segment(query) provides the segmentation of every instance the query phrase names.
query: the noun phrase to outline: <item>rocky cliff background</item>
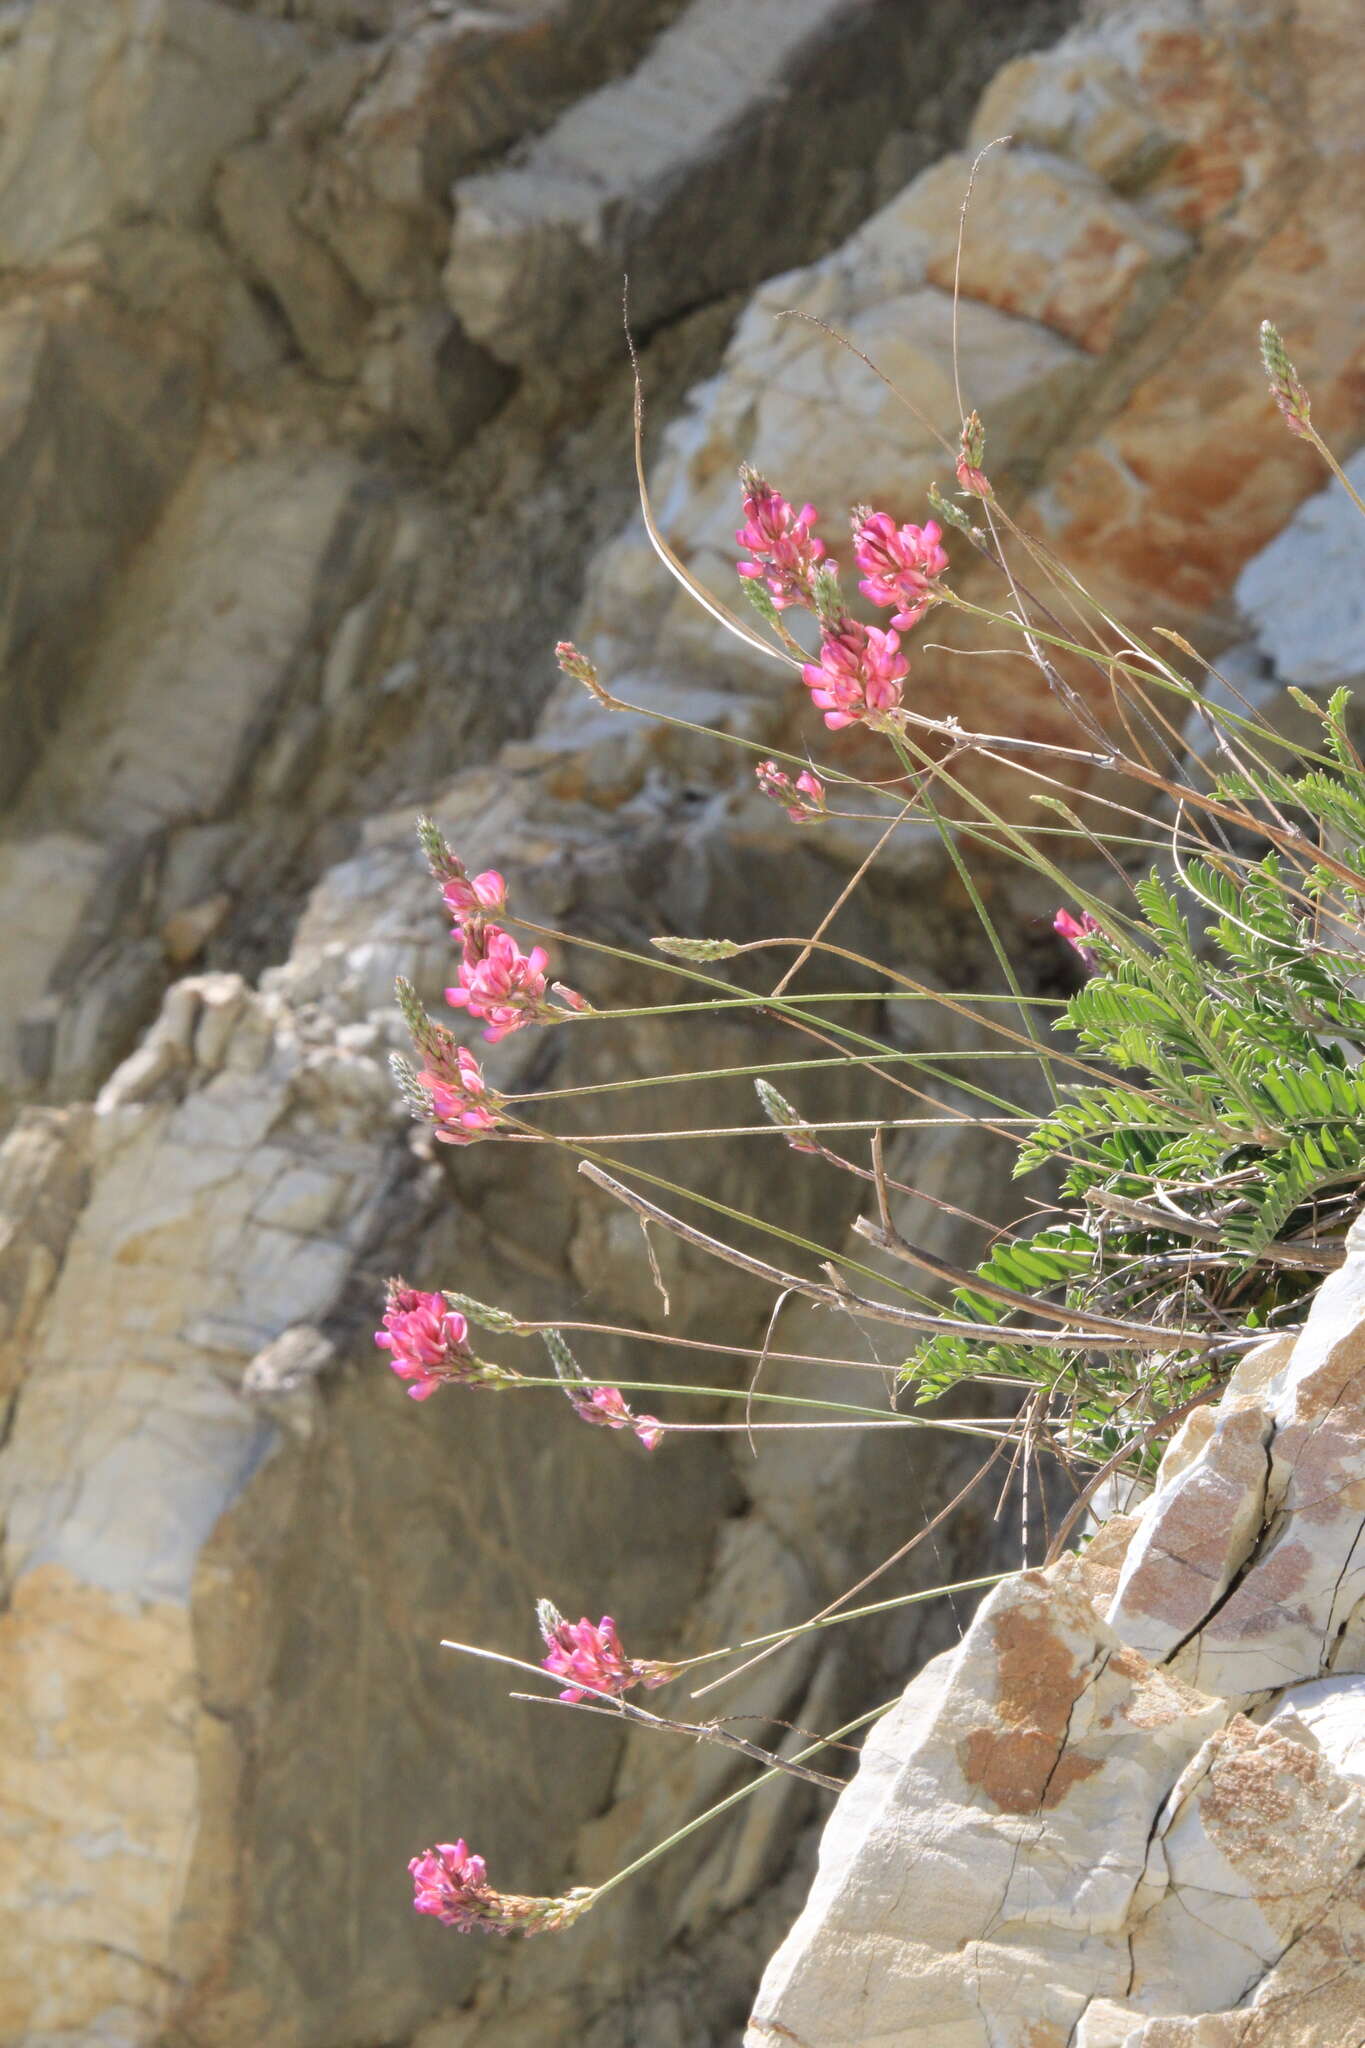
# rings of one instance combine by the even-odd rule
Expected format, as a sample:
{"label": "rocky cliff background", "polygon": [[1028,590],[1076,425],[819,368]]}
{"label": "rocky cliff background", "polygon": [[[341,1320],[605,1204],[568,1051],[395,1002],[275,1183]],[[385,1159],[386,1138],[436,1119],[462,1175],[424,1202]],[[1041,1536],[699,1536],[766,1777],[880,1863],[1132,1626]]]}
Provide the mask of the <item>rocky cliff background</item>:
{"label": "rocky cliff background", "polygon": [[[1061,0],[505,0],[490,9],[403,0],[14,0],[0,9],[0,471],[4,485],[0,890],[0,1391],[6,1414],[0,1697],[0,2035],[7,2048],[523,2048],[693,2048],[736,2041],[757,1977],[807,1887],[818,1796],[791,1783],[742,1806],[561,1941],[482,1947],[412,1918],[403,1863],[431,1838],[465,1834],[514,1890],[597,1879],[742,1778],[730,1761],[500,1704],[500,1686],[435,1647],[443,1635],[532,1651],[531,1600],[614,1614],[645,1655],[730,1639],[812,1611],[932,1515],[967,1468],[878,1445],[764,1452],[703,1435],[648,1460],[547,1405],[399,1398],[368,1340],[386,1271],[541,1313],[661,1320],[635,1233],[537,1155],[490,1147],[439,1162],[413,1143],[386,1076],[395,971],[437,999],[448,951],[410,840],[414,811],[430,808],[474,867],[494,860],[547,918],[616,943],[664,930],[761,933],[779,886],[793,930],[822,915],[861,849],[760,810],[723,751],[601,710],[556,682],[550,645],[571,628],[623,696],[773,742],[819,743],[802,704],[718,640],[657,569],[633,514],[619,277],[630,269],[662,523],[698,575],[727,591],[740,459],[837,517],[857,499],[915,518],[943,457],[896,396],[789,307],[835,324],[950,433],[952,257],[971,150],[1010,133],[980,174],[962,270],[963,386],[988,420],[993,473],[1103,597],[1217,651],[1246,639],[1235,579],[1321,479],[1266,402],[1254,365],[1256,323],[1276,319],[1342,452],[1361,437],[1365,187],[1357,113],[1365,39],[1354,0],[1153,0],[1080,9]],[[765,1664],[727,1707],[818,1727],[886,1695],[966,1620],[942,1606]],[[966,909],[930,844],[912,838],[849,924],[855,941],[957,986],[988,971]],[[955,630],[914,663],[924,700],[1028,731],[1055,716],[1026,666],[976,649]],[[789,1171],[780,1147],[736,1145],[691,1162],[713,1192],[834,1238],[853,1220],[846,1189]],[[633,1024],[506,1046],[492,1076],[571,1086],[678,1058],[662,1027]],[[677,1329],[736,1344],[760,1337],[767,1302],[661,1247]],[[905,1148],[899,1170],[969,1209],[1000,1212],[999,1161],[941,1133]],[[1009,1553],[986,1503],[960,1515],[899,1585],[956,1577]],[[1029,973],[1056,974],[1044,910],[1000,878],[994,902]],[[1271,694],[1293,665],[1274,635],[1279,605],[1237,655],[1242,678]],[[599,1003],[639,990],[582,955],[564,968]],[[717,1062],[762,1052],[755,1026],[715,1025]],[[1288,589],[1334,590],[1310,544]],[[593,1370],[635,1378],[645,1362],[603,1344]]]}

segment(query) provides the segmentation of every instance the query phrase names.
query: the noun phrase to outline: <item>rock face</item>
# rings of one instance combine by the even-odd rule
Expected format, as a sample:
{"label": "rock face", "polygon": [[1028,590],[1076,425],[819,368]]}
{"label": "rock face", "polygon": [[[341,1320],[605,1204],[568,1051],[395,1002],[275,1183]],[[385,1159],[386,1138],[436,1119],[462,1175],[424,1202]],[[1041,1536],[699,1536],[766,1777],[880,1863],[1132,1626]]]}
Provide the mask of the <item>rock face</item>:
{"label": "rock face", "polygon": [[[412,1918],[403,1863],[428,1841],[463,1833],[514,1890],[596,1881],[744,1780],[735,1758],[506,1706],[484,1671],[435,1647],[447,1635],[534,1655],[531,1600],[612,1613],[645,1656],[743,1639],[842,1594],[962,1484],[965,1455],[878,1437],[675,1438],[657,1455],[577,1423],[565,1405],[450,1393],[419,1410],[378,1367],[369,1333],[386,1272],[541,1314],[666,1327],[637,1232],[569,1172],[516,1148],[415,1152],[385,1071],[398,971],[438,1003],[449,946],[412,848],[413,813],[431,809],[470,864],[502,866],[530,915],[611,946],[681,933],[813,928],[867,849],[842,827],[794,834],[717,748],[554,685],[549,645],[571,627],[622,696],[764,744],[825,742],[800,693],[720,636],[662,572],[630,515],[629,380],[610,359],[622,262],[642,330],[659,522],[697,576],[729,595],[739,459],[833,515],[860,498],[913,518],[945,455],[914,412],[795,308],[842,329],[950,440],[956,214],[976,143],[1012,131],[981,168],[964,254],[960,366],[1002,491],[1140,625],[1157,616],[1211,651],[1236,637],[1234,578],[1321,480],[1263,399],[1252,352],[1258,318],[1277,319],[1336,441],[1360,434],[1361,170],[1350,91],[1361,28],[1349,0],[1101,7],[1061,45],[1065,0],[906,9],[872,0],[718,11],[708,0],[518,0],[493,12],[392,0],[153,0],[133,8],[35,0],[0,11],[0,438],[14,516],[4,542],[0,1040],[0,1502],[0,2042],[7,2048],[703,2047],[736,2039],[758,1967],[798,1907],[816,1793],[788,1780],[696,1835],[562,1939],[485,1948]],[[1223,1890],[1218,1787],[1273,1767],[1326,1899],[1355,1821],[1316,1757],[1348,1742],[1341,1699],[1303,1657],[1250,1737],[1204,1669],[1164,1672],[1153,1574],[1188,1604],[1236,1579],[1263,1512],[1243,1502],[1217,1555],[1134,1561],[1124,1597],[1153,1640],[1124,1667],[1085,1570],[994,1596],[943,1722],[1021,1834],[1039,1805],[1067,1855],[1055,1703],[1071,1686],[1095,1769],[1128,1772],[1136,1812],[1213,1740],[1224,1745],[1171,1821],[1171,1854]],[[894,1690],[965,1621],[941,1606],[786,1652],[722,1696],[733,1714],[819,1728]],[[848,943],[955,986],[986,977],[990,958],[931,841],[911,836],[845,914]],[[855,1220],[854,1184],[794,1173],[779,1142],[660,1148],[650,1165],[835,1246]],[[515,1038],[489,1061],[496,1085],[589,1087],[683,1058],[662,1022]],[[925,704],[1042,734],[1057,714],[1032,673],[939,632],[912,657]],[[760,1348],[771,1297],[680,1247],[658,1245],[673,1334]],[[898,1177],[987,1218],[1010,1199],[999,1156],[947,1130],[904,1140]],[[895,1584],[968,1576],[1014,1554],[983,1508],[967,1508]],[[1178,1495],[1225,1501],[1256,1467],[1259,1393]],[[769,1032],[717,1016],[685,1051],[740,1066],[775,1050]],[[555,965],[601,1005],[637,998],[641,976],[581,951]],[[1067,1896],[1029,1954],[1110,1952]],[[601,1378],[668,1377],[651,1348],[605,1338],[589,1354]],[[1049,906],[1000,883],[997,913],[1027,956]],[[789,1312],[791,1348],[863,1358],[825,1316]],[[1304,1629],[1329,1626],[1330,1544],[1309,1548]],[[917,1205],[913,1233],[951,1257],[973,1250],[944,1212]],[[627,1130],[626,1097],[587,1098],[577,1130]],[[978,1705],[994,1685],[1019,1705],[1014,1741]],[[1208,1636],[1209,1669],[1237,1668],[1245,1630]],[[1226,1937],[1270,1952],[1248,1904]],[[919,1024],[899,1006],[886,1029],[913,1048]],[[1285,1445],[1305,1418],[1285,1382]]]}
{"label": "rock face", "polygon": [[860,1770],[825,1832],[818,1875],[805,1910],[767,1971],[747,2039],[751,2048],[798,2040],[812,2047],[938,2048],[1321,2048],[1355,2038],[1365,2004],[1365,1776],[1359,1744],[1365,1634],[1361,1483],[1365,1470],[1365,1229],[1355,1226],[1344,1268],[1324,1282],[1299,1339],[1272,1339],[1242,1360],[1217,1406],[1195,1411],[1170,1445],[1153,1494],[1136,1515],[1106,1524],[1081,1558],[1016,1577],[987,1597],[961,1646],[921,1674],[868,1737]]}

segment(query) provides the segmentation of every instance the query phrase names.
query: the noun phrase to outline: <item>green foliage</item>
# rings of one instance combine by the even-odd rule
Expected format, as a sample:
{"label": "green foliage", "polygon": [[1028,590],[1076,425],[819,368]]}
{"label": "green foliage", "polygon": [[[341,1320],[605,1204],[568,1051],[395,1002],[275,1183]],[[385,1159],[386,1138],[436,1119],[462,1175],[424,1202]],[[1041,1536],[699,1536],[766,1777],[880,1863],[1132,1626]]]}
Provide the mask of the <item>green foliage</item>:
{"label": "green foliage", "polygon": [[1365,772],[1347,733],[1345,692],[1323,714],[1325,751],[1296,775],[1244,761],[1215,788],[1215,801],[1239,807],[1276,845],[1253,860],[1231,838],[1134,884],[1132,915],[1106,910],[1090,944],[1100,968],[1071,998],[1055,1028],[1095,1078],[1062,1084],[1057,1108],[1041,1118],[1020,1151],[1017,1172],[1052,1171],[1072,1219],[992,1251],[979,1276],[1080,1315],[1125,1318],[1228,1343],[1221,1367],[1206,1343],[1178,1351],[1137,1344],[1126,1354],[1078,1346],[1059,1355],[1010,1344],[1008,1330],[1024,1313],[960,1288],[954,1310],[984,1328],[982,1338],[936,1337],[906,1369],[925,1400],[983,1374],[1069,1387],[1088,1449],[1101,1450],[1116,1412],[1139,1386],[1156,1406],[1173,1406],[1224,1366],[1253,1333],[1295,1326],[1330,1248],[1357,1211],[1365,1170]]}

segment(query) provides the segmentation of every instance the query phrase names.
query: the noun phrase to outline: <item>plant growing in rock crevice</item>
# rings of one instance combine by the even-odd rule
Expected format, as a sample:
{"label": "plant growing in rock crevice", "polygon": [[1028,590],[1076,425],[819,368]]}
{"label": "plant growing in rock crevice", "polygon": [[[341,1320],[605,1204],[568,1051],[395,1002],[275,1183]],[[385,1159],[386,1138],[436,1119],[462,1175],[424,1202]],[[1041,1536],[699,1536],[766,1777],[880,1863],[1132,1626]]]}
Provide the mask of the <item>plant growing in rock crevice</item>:
{"label": "plant growing in rock crevice", "polygon": [[[718,935],[659,935],[649,957],[524,922],[499,871],[472,876],[427,820],[419,836],[462,956],[447,1004],[481,1023],[490,1044],[527,1029],[606,1029],[622,1017],[683,1018],[720,1002],[752,1011],[791,1034],[797,1059],[668,1076],[694,1084],[752,1078],[763,1122],[693,1132],[714,1137],[771,1132],[811,1164],[860,1178],[876,1201],[855,1235],[895,1262],[896,1278],[853,1249],[821,1244],[617,1156],[635,1132],[602,1144],[537,1122],[554,1091],[503,1094],[405,983],[398,992],[418,1063],[395,1062],[408,1104],[443,1143],[536,1142],[566,1150],[603,1195],[639,1219],[656,1284],[664,1289],[648,1233],[666,1232],[774,1290],[774,1317],[792,1295],[904,1335],[905,1358],[880,1402],[652,1379],[599,1386],[568,1345],[566,1329],[684,1345],[641,1329],[527,1322],[456,1292],[420,1292],[394,1281],[379,1340],[415,1400],[448,1386],[559,1391],[577,1417],[664,1450],[686,1398],[743,1405],[736,1431],[777,1427],[943,1429],[987,1440],[984,1465],[1052,1461],[1072,1474],[1079,1500],[1050,1542],[1055,1554],[1099,1480],[1118,1469],[1140,1476],[1179,1417],[1216,1394],[1236,1359],[1267,1334],[1299,1327],[1316,1277],[1336,1265],[1365,1180],[1365,774],[1342,693],[1320,708],[1320,745],[1293,747],[1253,715],[1204,702],[1195,651],[1173,634],[1131,635],[1005,509],[988,473],[983,423],[969,411],[950,456],[961,496],[935,493],[923,526],[862,505],[851,514],[859,593],[888,623],[856,613],[810,504],[797,509],[752,468],[743,471],[739,574],[756,626],[698,587],[659,533],[641,486],[650,538],[670,571],[746,644],[795,672],[832,736],[857,727],[887,748],[886,779],[715,734],[752,754],[757,788],[809,831],[829,817],[861,827],[869,849],[813,933],[742,944]],[[831,939],[833,921],[897,832],[913,820],[931,822],[999,967],[997,991],[936,991]],[[623,1696],[721,1661],[729,1677],[805,1632],[900,1602],[851,1608],[849,1595],[802,1626],[668,1663],[627,1658],[609,1616],[571,1623],[543,1602],[544,1663],[475,1650],[531,1674],[571,1680],[563,1704],[725,1744],[765,1766],[714,1814],[782,1771],[837,1787],[806,1760],[850,1729],[778,1757],[724,1726],[647,1710]],[[1017,1174],[1039,1176],[1027,1219],[988,1237],[975,1270],[962,1270],[907,1239],[894,1221],[885,1137],[942,1119],[973,1123],[1013,1147]],[[974,730],[916,711],[906,634],[937,606],[962,609],[1015,636],[1072,722],[1068,743]],[[417,1908],[462,1931],[528,1932],[564,1926],[670,1845],[664,1842],[602,1884],[548,1900],[492,1892],[481,1860],[456,1841],[413,1859]],[[1050,1105],[1040,1112],[975,1078],[970,1050],[912,1053],[865,1027],[848,991],[794,989],[802,969],[828,961],[855,972],[881,1001],[929,1003],[1041,1077]],[[1015,862],[1065,896],[1053,928],[1085,979],[1065,1003],[1026,992],[988,911],[976,869]],[[683,1000],[598,1011],[549,973],[546,943],[606,952],[674,977]],[[828,1066],[849,1066],[900,1093],[907,1115],[819,1120],[778,1089]],[[1341,471],[1312,428],[1308,399],[1273,328],[1262,342],[1272,394],[1291,428]],[[944,529],[1002,576],[1008,599],[992,612],[955,589]],[[537,1375],[474,1355],[470,1324],[514,1342],[540,1336],[552,1370]],[[719,969],[769,949],[793,953],[771,990],[750,993]],[[1040,824],[982,795],[976,762],[1013,774]],[[562,643],[560,665],[608,708],[627,710],[584,655]],[[964,1383],[986,1390],[985,1415],[926,1414],[926,1406]],[[627,1393],[668,1397],[669,1414],[637,1413]],[[1207,761],[1182,736],[1194,720],[1213,742]],[[851,1361],[781,1353],[781,1359],[848,1371]]]}

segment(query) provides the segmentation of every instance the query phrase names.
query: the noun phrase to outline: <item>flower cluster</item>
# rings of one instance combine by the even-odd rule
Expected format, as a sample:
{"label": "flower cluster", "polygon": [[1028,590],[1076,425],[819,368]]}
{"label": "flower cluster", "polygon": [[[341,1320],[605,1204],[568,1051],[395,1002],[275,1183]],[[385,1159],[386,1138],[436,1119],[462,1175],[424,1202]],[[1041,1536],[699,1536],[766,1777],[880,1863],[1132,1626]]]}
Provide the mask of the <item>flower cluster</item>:
{"label": "flower cluster", "polygon": [[762,794],[782,804],[793,822],[804,823],[827,809],[825,787],[811,770],[805,770],[794,780],[772,760],[765,760],[758,765],[755,771],[758,786]]}
{"label": "flower cluster", "polygon": [[499,1117],[493,1105],[497,1099],[487,1087],[478,1061],[466,1047],[458,1047],[454,1055],[454,1072],[443,1074],[427,1068],[418,1074],[417,1082],[430,1103],[435,1135],[441,1142],[458,1145],[471,1143],[499,1124]]}
{"label": "flower cluster", "polygon": [[[529,1024],[555,1022],[563,1012],[548,1000],[545,972],[549,957],[540,945],[524,954],[513,936],[491,919],[506,912],[507,886],[502,873],[490,869],[471,877],[429,819],[420,822],[418,833],[452,919],[453,935],[463,949],[456,983],[445,990],[447,1003],[488,1024],[483,1037],[492,1044]],[[430,1077],[460,1106],[449,1128],[476,1133],[491,1126],[466,1120],[464,1112],[488,1107],[475,1099],[484,1092],[476,1064],[472,1069],[479,1086],[470,1088],[470,1068],[452,1069],[450,1062]],[[570,1010],[582,1011],[588,1007],[584,997],[556,982],[551,991]]]}
{"label": "flower cluster", "polygon": [[391,1352],[390,1365],[396,1376],[411,1382],[407,1391],[414,1400],[426,1400],[443,1384],[473,1384],[511,1376],[475,1358],[469,1345],[466,1317],[450,1309],[440,1292],[419,1292],[396,1280],[390,1282],[382,1328],[375,1336],[376,1345]]}
{"label": "flower cluster", "polygon": [[616,1430],[628,1428],[634,1432],[646,1450],[654,1450],[665,1435],[664,1425],[651,1415],[635,1415],[626,1402],[619,1388],[608,1386],[586,1388],[581,1392],[566,1385],[566,1391],[576,1414],[586,1422]]}
{"label": "flower cluster", "polygon": [[922,527],[907,523],[897,527],[888,514],[861,507],[854,513],[853,556],[864,575],[858,589],[876,605],[897,607],[890,625],[901,632],[916,624],[937,596],[937,580],[948,568],[948,556],[941,544],[941,528],[932,519]]}
{"label": "flower cluster", "polygon": [[442,888],[443,899],[452,916],[454,931],[459,934],[467,923],[506,911],[507,887],[504,877],[497,870],[487,870],[471,878],[462,870],[444,882]]}
{"label": "flower cluster", "polygon": [[454,1843],[439,1843],[408,1862],[413,1882],[415,1911],[433,1916],[458,1932],[502,1935],[527,1934],[566,1927],[592,1903],[593,1893],[584,1891],[557,1898],[521,1896],[496,1892],[487,1882],[485,1860],[469,1851],[462,1838]]}
{"label": "flower cluster", "polygon": [[450,1032],[429,1018],[413,985],[400,976],[395,983],[396,996],[422,1067],[417,1071],[398,1054],[390,1057],[395,1077],[415,1116],[433,1127],[434,1134],[443,1144],[469,1145],[501,1125],[501,1098],[487,1086],[479,1062],[468,1049],[457,1045]]}
{"label": "flower cluster", "polygon": [[746,524],[736,532],[736,541],[750,556],[737,565],[740,577],[764,582],[777,611],[796,605],[814,608],[816,571],[826,547],[814,534],[815,508],[808,503],[799,512],[748,465],[740,469]]}
{"label": "flower cluster", "polygon": [[[908,664],[900,652],[899,633],[913,626],[941,594],[939,580],[950,565],[937,521],[897,526],[890,515],[860,505],[853,514],[853,555],[864,575],[858,588],[872,602],[894,609],[889,629],[866,626],[842,609],[837,568],[814,533],[816,510],[810,503],[797,510],[747,465],[740,471],[746,522],[735,537],[748,556],[738,564],[739,575],[766,593],[760,606],[775,626],[775,613],[795,604],[814,612],[823,630],[818,657],[802,665],[802,675],[830,730],[861,722],[883,727],[899,706]],[[789,802],[789,782],[771,762],[757,770],[760,788],[787,805],[798,822],[823,808],[823,793],[814,776],[799,778]],[[969,453],[980,455],[984,439],[974,414],[964,426],[964,464]],[[959,467],[959,476],[988,494],[985,477]],[[808,805],[795,793],[803,790],[815,800]]]}
{"label": "flower cluster", "polygon": [[564,1392],[578,1417],[590,1423],[615,1430],[631,1429],[648,1451],[655,1449],[665,1433],[665,1426],[651,1415],[636,1416],[628,1406],[620,1389],[612,1386],[591,1386],[561,1332],[553,1328],[542,1328],[540,1333]]}
{"label": "flower cluster", "polygon": [[537,1602],[537,1618],[548,1652],[541,1665],[554,1676],[571,1681],[559,1698],[575,1704],[592,1693],[618,1697],[637,1684],[653,1690],[674,1676],[674,1667],[661,1663],[627,1659],[611,1616],[604,1616],[596,1626],[585,1616],[577,1623],[569,1623],[548,1600]]}
{"label": "flower cluster", "polygon": [[1053,930],[1072,946],[1088,971],[1095,972],[1099,963],[1095,951],[1087,942],[1093,935],[1102,933],[1102,925],[1088,912],[1082,912],[1079,920],[1065,909],[1058,909],[1053,921]]}
{"label": "flower cluster", "polygon": [[459,929],[464,948],[457,983],[445,990],[446,1001],[454,1008],[466,1008],[471,1016],[487,1022],[484,1038],[493,1043],[530,1023],[553,1020],[556,1013],[546,999],[547,952],[538,945],[525,955],[510,934],[500,927],[470,924]]}
{"label": "flower cluster", "polygon": [[823,711],[826,726],[834,731],[858,722],[881,723],[901,705],[901,683],[908,673],[908,664],[900,653],[898,632],[866,625],[844,613],[825,629],[817,661],[803,665],[802,675],[816,706]]}

